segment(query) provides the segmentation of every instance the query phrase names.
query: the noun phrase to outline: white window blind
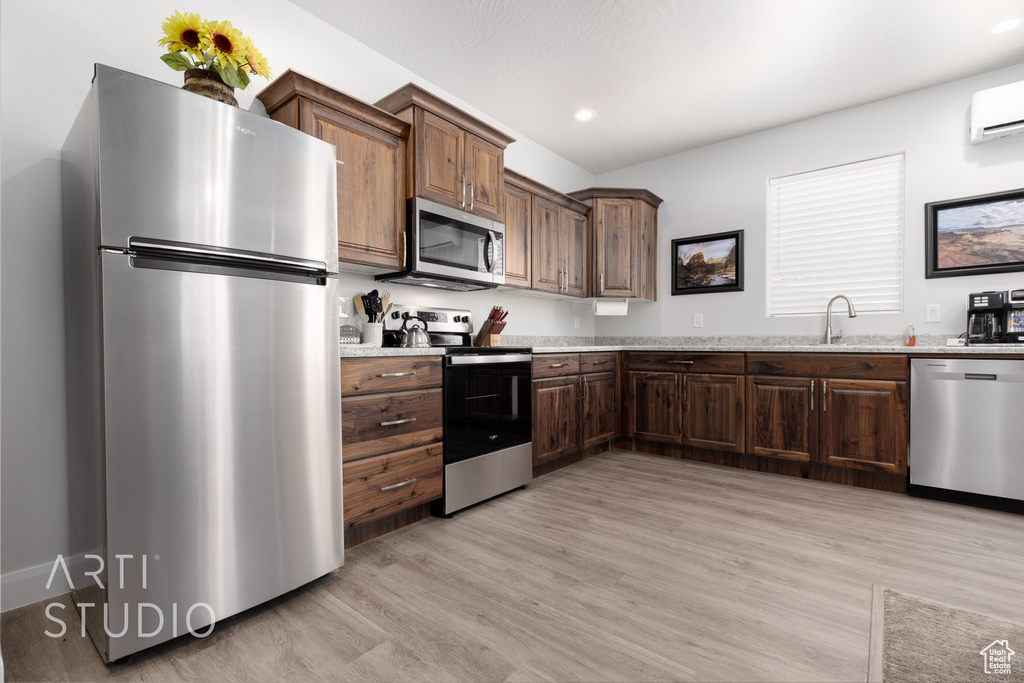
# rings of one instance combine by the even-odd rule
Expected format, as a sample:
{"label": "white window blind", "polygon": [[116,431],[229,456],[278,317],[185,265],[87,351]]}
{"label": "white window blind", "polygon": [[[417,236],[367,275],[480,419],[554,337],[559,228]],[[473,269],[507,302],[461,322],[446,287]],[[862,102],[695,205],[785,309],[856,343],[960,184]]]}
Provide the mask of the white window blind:
{"label": "white window blind", "polygon": [[904,156],[899,154],[805,173],[769,180],[768,269],[768,291],[767,312],[769,316],[823,314],[831,296],[844,293],[853,301],[858,312],[902,311],[903,292]]}

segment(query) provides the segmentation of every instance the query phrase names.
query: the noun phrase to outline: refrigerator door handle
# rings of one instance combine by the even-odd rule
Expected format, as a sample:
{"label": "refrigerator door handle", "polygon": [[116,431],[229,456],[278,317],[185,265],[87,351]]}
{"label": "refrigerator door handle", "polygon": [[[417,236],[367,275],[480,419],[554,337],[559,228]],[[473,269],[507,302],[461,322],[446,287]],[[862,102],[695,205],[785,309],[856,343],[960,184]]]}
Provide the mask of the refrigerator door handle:
{"label": "refrigerator door handle", "polygon": [[237,267],[262,268],[266,267],[281,268],[307,274],[312,277],[323,277],[328,274],[327,265],[323,262],[257,252],[149,238],[131,237],[129,241],[128,255],[133,256],[191,261],[213,261],[223,265],[233,265]]}

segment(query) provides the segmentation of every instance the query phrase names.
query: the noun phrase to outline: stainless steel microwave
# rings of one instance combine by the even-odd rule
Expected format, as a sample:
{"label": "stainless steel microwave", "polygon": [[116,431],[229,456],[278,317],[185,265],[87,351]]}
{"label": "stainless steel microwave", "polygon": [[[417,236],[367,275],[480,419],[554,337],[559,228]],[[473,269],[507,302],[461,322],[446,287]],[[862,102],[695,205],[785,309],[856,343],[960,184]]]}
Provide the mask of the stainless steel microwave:
{"label": "stainless steel microwave", "polygon": [[494,288],[505,283],[504,270],[504,224],[418,197],[408,200],[407,271],[377,275],[376,280],[463,291]]}

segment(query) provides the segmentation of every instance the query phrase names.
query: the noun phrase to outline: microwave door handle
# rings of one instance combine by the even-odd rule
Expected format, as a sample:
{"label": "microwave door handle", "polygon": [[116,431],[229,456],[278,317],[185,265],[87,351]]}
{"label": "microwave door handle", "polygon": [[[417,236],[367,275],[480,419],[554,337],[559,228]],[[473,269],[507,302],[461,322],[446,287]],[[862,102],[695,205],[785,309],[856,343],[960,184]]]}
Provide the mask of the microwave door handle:
{"label": "microwave door handle", "polygon": [[497,263],[494,254],[497,238],[493,231],[488,231],[487,245],[484,250],[485,265],[487,265],[488,272],[493,274]]}

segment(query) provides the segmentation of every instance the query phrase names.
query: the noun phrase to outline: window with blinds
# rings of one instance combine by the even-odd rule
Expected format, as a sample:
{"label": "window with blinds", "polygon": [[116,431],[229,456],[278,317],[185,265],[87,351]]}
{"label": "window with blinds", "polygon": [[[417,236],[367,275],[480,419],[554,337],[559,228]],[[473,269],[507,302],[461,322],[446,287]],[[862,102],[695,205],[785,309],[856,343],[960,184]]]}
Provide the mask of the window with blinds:
{"label": "window with blinds", "polygon": [[843,293],[852,300],[858,312],[903,311],[904,154],[899,154],[770,180],[768,196],[768,289],[767,312],[770,317],[823,314],[830,298]]}

